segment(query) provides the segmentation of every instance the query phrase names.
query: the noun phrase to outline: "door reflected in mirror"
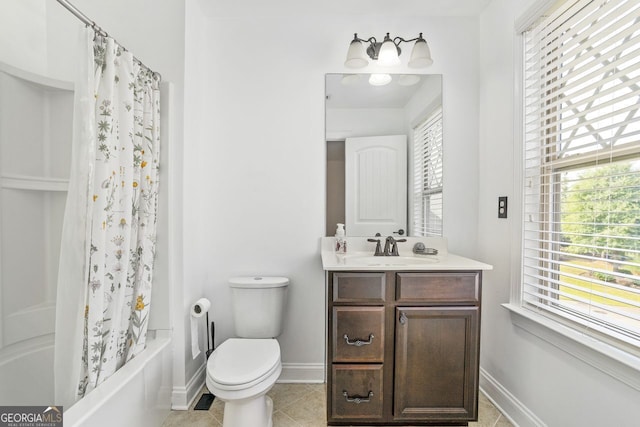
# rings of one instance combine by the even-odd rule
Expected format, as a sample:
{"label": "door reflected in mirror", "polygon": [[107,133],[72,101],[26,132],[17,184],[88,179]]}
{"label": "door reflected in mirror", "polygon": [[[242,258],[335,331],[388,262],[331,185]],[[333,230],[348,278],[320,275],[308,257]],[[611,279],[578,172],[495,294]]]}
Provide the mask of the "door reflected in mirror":
{"label": "door reflected in mirror", "polygon": [[326,178],[326,236],[334,235],[337,223],[344,223],[347,236],[372,236],[378,233],[382,235],[441,236],[443,191],[442,180],[442,76],[394,74],[387,85],[377,86],[369,84],[369,74],[327,74],[325,100]]}

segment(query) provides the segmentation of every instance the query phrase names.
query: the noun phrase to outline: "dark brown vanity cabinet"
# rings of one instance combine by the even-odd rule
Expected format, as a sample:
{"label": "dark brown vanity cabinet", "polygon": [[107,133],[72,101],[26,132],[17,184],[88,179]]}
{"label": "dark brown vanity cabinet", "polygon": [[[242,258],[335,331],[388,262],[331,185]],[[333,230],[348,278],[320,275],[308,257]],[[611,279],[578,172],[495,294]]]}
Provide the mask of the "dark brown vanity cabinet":
{"label": "dark brown vanity cabinet", "polygon": [[438,424],[463,425],[477,419],[481,271],[427,272],[390,272],[328,272],[328,340],[327,417],[329,425],[434,425]]}

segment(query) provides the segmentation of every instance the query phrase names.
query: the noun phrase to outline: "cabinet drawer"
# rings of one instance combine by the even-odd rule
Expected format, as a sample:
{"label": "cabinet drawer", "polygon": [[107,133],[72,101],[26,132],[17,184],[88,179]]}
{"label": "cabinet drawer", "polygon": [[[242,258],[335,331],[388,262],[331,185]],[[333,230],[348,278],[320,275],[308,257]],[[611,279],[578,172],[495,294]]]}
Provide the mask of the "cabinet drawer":
{"label": "cabinet drawer", "polygon": [[349,302],[372,303],[382,303],[386,300],[385,291],[386,282],[385,277],[385,273],[333,273],[332,277],[333,281],[333,293],[332,297],[334,302]]}
{"label": "cabinet drawer", "polygon": [[382,386],[383,382],[383,365],[364,365],[342,364],[332,366],[332,387],[331,416],[335,419],[342,419],[349,418],[355,421],[360,420],[382,418],[383,406]]}
{"label": "cabinet drawer", "polygon": [[333,330],[332,336],[333,362],[383,362],[384,348],[384,307],[354,306],[356,307],[333,307]]}
{"label": "cabinet drawer", "polygon": [[400,302],[412,302],[433,303],[478,304],[480,300],[480,272],[458,272],[452,273],[442,272],[440,273],[397,273],[396,299]]}

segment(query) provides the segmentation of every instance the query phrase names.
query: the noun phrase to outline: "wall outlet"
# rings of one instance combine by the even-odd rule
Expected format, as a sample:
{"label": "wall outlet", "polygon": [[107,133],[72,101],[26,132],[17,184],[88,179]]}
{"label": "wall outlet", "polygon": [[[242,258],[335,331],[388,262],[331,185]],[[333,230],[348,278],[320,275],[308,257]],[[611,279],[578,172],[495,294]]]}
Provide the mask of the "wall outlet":
{"label": "wall outlet", "polygon": [[507,196],[502,196],[498,198],[498,218],[507,218]]}

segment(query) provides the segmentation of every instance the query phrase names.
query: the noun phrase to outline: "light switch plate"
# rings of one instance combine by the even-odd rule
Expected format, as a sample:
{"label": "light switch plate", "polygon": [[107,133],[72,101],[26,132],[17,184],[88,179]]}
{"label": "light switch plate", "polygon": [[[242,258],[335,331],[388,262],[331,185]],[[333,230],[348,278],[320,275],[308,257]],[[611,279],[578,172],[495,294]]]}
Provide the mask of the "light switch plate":
{"label": "light switch plate", "polygon": [[507,196],[502,196],[498,198],[498,218],[507,218]]}

